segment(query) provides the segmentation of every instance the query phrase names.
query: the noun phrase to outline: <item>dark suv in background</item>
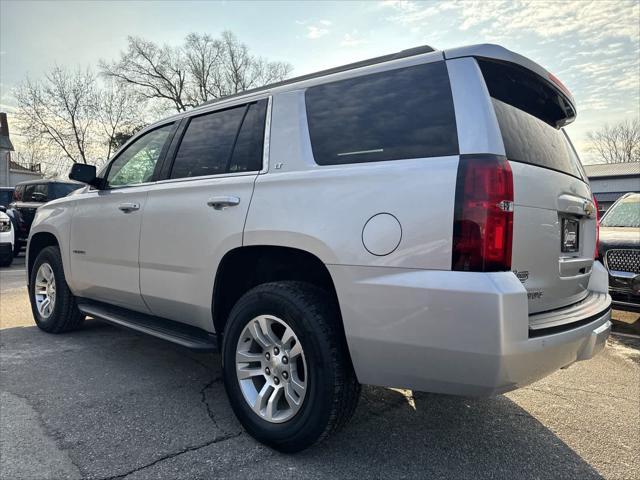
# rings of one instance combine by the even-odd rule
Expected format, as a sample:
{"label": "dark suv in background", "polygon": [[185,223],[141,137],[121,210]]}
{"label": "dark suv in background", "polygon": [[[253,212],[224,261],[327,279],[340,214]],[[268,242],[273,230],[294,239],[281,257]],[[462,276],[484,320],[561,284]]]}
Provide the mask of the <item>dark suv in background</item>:
{"label": "dark suv in background", "polygon": [[32,181],[28,181],[17,184],[13,193],[13,198],[6,212],[12,220],[14,227],[15,234],[14,255],[18,255],[22,247],[26,246],[31,225],[37,208],[45,203],[55,199],[63,197],[75,190],[82,187],[82,184],[75,182],[56,180],[36,180]]}
{"label": "dark suv in background", "polygon": [[4,206],[4,209],[8,208],[9,204],[12,202],[14,189],[13,187],[0,187],[0,209],[1,211]]}
{"label": "dark suv in background", "polygon": [[609,272],[609,290],[615,306],[624,310],[640,311],[640,193],[627,193],[615,202],[604,215],[601,221],[600,230],[599,256]]}

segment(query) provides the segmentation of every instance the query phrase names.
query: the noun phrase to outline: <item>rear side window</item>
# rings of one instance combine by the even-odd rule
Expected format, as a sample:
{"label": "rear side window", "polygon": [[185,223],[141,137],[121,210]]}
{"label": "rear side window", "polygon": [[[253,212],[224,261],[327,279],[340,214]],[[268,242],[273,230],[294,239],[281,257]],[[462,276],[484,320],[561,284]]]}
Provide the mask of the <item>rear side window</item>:
{"label": "rear side window", "polygon": [[230,172],[257,171],[261,169],[265,119],[267,100],[258,102],[191,118],[181,142],[172,167],[171,178],[179,178],[212,175]]}
{"label": "rear side window", "polygon": [[458,143],[453,102],[447,71],[444,61],[378,73],[308,88],[305,95],[310,136],[315,162],[320,165],[329,165],[454,155],[458,154]]}
{"label": "rear side window", "polygon": [[582,179],[581,170],[578,159],[562,132],[533,116],[517,108],[495,99],[492,99],[502,136],[507,158],[511,160],[530,164],[566,173],[576,177]]}
{"label": "rear side window", "polygon": [[24,187],[23,197],[22,201],[27,202],[46,202],[48,199],[48,184],[29,184]]}

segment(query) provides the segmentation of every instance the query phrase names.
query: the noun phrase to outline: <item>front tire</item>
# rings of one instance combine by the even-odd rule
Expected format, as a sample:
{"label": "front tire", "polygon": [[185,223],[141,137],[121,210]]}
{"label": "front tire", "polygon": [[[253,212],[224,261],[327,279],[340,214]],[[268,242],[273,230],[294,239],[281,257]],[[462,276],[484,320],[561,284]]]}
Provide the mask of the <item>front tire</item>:
{"label": "front tire", "polygon": [[74,295],[70,291],[66,281],[59,248],[55,246],[50,246],[45,248],[37,255],[30,273],[29,294],[33,315],[37,325],[40,329],[49,333],[61,333],[71,331],[80,327],[86,316],[78,309]]}
{"label": "front tire", "polygon": [[248,433],[261,442],[283,452],[298,452],[327,437],[345,425],[355,411],[361,388],[355,376],[340,323],[340,316],[336,303],[327,293],[311,284],[287,281],[263,284],[244,294],[231,311],[224,333],[222,351],[224,383],[234,412]]}

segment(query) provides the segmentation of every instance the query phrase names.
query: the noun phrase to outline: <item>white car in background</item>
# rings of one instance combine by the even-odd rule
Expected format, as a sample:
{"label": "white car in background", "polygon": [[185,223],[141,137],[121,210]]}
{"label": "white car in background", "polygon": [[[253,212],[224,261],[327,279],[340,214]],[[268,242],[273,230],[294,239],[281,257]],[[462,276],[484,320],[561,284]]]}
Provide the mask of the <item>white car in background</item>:
{"label": "white car in background", "polygon": [[5,267],[10,266],[13,260],[13,249],[15,240],[13,227],[11,220],[7,214],[0,211],[0,267]]}

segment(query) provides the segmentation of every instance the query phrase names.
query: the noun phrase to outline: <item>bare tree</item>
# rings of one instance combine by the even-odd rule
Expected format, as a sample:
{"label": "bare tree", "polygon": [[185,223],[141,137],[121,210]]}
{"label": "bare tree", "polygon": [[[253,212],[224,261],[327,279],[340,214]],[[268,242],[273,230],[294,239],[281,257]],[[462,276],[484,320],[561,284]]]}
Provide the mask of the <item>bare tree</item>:
{"label": "bare tree", "polygon": [[640,119],[635,119],[621,122],[611,126],[606,125],[599,130],[588,133],[592,151],[596,152],[605,163],[615,163],[636,162],[640,162]]}
{"label": "bare tree", "polygon": [[187,71],[187,67],[185,59],[180,48],[167,46],[161,47],[150,41],[137,37],[129,37],[127,51],[121,53],[121,58],[117,61],[109,63],[100,60],[100,67],[104,75],[135,87],[138,94],[147,99],[158,99],[168,101],[179,112],[185,111],[190,105],[186,96],[185,88]]}
{"label": "bare tree", "polygon": [[109,81],[106,86],[97,92],[97,100],[96,116],[106,147],[105,160],[109,159],[111,155],[121,144],[143,126],[142,113],[144,106],[128,86]]}
{"label": "bare tree", "polygon": [[112,62],[100,61],[100,67],[103,74],[133,87],[139,95],[149,99],[159,99],[169,103],[176,111],[181,112],[207,101],[283,79],[291,72],[291,66],[287,63],[273,62],[251,55],[246,45],[242,43],[230,32],[224,32],[221,39],[216,39],[206,34],[193,33],[187,36],[182,46],[160,46],[153,42],[135,37],[129,37],[128,49],[122,53],[119,60]]}
{"label": "bare tree", "polygon": [[190,74],[190,86],[189,90],[191,102],[197,104],[205,102],[212,98],[222,96],[217,85],[217,76],[223,62],[223,47],[221,41],[212,38],[209,34],[201,34],[192,33],[187,36],[184,49],[188,67]]}
{"label": "bare tree", "polygon": [[34,81],[27,78],[16,90],[15,94],[18,105],[18,116],[22,133],[29,138],[42,137],[59,148],[67,157],[75,162],[87,163],[87,150],[95,117],[95,76],[88,70],[84,71],[80,70],[72,71],[59,67],[54,67],[42,81]]}

